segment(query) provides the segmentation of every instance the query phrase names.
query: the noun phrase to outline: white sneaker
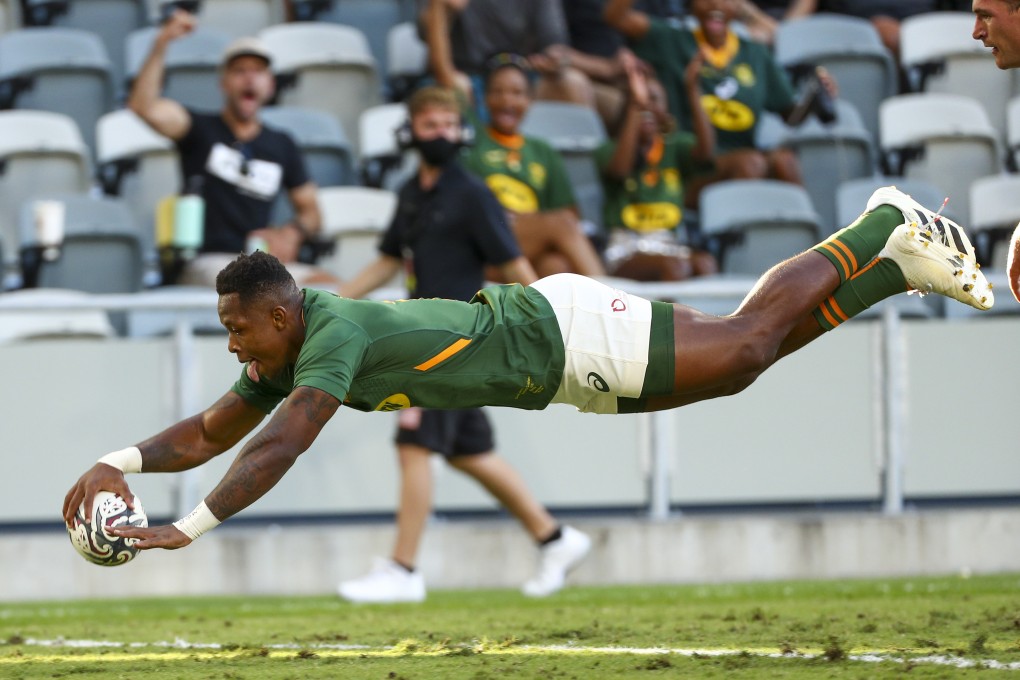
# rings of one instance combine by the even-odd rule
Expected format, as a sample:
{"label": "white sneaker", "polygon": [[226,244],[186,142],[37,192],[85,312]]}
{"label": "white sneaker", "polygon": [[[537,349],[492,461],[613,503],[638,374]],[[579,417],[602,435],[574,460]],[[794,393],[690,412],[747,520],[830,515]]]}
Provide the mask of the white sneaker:
{"label": "white sneaker", "polygon": [[568,526],[563,526],[561,538],[540,548],[540,560],[537,574],[522,586],[523,594],[530,597],[543,597],[554,594],[564,587],[567,574],[575,568],[589,553],[591,546],[591,540],[588,535]]}
{"label": "white sneaker", "polygon": [[866,208],[870,211],[885,203],[897,208],[904,214],[905,224],[896,227],[878,257],[891,259],[899,266],[911,289],[923,295],[934,292],[957,300],[981,310],[991,309],[995,301],[992,287],[980,270],[973,247],[963,229],[954,222],[925,208],[908,196],[893,187],[882,187],[872,195]]}
{"label": "white sneaker", "polygon": [[389,559],[375,558],[372,571],[359,578],[343,582],[338,587],[339,596],[354,603],[380,603],[423,602],[427,596],[423,577],[419,571],[411,572]]}

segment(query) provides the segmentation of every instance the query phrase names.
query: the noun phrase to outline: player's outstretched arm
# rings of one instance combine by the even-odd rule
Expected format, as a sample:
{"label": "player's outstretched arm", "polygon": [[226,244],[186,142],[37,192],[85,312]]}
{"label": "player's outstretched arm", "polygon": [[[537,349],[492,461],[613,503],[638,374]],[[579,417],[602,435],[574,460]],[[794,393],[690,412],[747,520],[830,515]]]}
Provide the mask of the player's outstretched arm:
{"label": "player's outstretched arm", "polygon": [[1018,224],[1012,236],[1009,248],[1007,264],[1007,275],[1010,289],[1016,299],[1020,302],[1020,224]]}
{"label": "player's outstretched arm", "polygon": [[199,507],[187,517],[171,525],[145,528],[137,527],[119,527],[110,531],[119,536],[139,539],[135,546],[142,550],[155,548],[176,549],[190,544],[198,535],[250,505],[275,486],[300,455],[309,447],[323,427],[340,406],[339,400],[323,391],[308,387],[297,387],[281,405],[268,424],[246,444],[220,482]]}
{"label": "player's outstretched arm", "polygon": [[[262,421],[264,413],[248,403],[235,393],[228,392],[205,411],[173,425],[162,432],[138,444],[136,454],[140,461],[140,470],[127,470],[150,472],[178,472],[196,467],[231,448]],[[103,462],[110,457],[104,456],[73,485],[64,500],[63,515],[66,523],[70,523],[81,502],[86,501],[86,518],[92,517],[92,501],[97,492],[105,490],[121,496],[130,507],[134,507],[134,498],[124,477],[125,467],[116,467],[114,462]]]}

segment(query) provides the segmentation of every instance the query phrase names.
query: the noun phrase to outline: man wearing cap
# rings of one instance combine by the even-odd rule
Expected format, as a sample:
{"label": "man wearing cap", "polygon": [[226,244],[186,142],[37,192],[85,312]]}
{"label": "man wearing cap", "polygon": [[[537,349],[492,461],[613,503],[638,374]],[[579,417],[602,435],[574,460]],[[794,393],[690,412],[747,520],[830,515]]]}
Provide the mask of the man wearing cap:
{"label": "man wearing cap", "polygon": [[[134,83],[126,105],[157,132],[175,141],[179,153],[184,191],[199,194],[205,202],[204,239],[199,255],[186,264],[176,283],[213,286],[218,270],[255,242],[285,263],[299,284],[333,288],[338,282],[328,272],[297,261],[303,245],[319,231],[321,220],[316,199],[316,187],[309,178],[299,151],[292,139],[281,131],[265,127],[258,118],[261,107],[273,96],[275,84],[270,68],[271,54],[257,38],[238,38],[226,48],[220,66],[220,82],[224,103],[219,113],[201,113],[160,95],[168,44],[195,29],[196,17],[178,9],[158,32],[151,51]],[[286,191],[295,216],[288,224],[269,226],[273,204],[282,190]]]}

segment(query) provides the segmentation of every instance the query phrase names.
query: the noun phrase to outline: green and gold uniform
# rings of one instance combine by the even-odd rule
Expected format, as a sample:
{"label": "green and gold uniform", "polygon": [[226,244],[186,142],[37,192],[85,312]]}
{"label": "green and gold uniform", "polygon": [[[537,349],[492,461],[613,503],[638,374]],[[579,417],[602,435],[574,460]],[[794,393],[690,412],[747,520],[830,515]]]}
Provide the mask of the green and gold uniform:
{"label": "green and gold uniform", "polygon": [[463,161],[463,165],[473,173],[483,178],[505,209],[521,215],[572,207],[576,202],[571,183],[562,159],[558,152],[543,140],[519,135],[503,135],[487,127],[477,138]]}
{"label": "green and gold uniform", "polygon": [[677,119],[680,129],[689,130],[693,129],[684,83],[684,72],[691,58],[703,47],[707,55],[701,74],[701,102],[716,132],[716,149],[721,153],[740,148],[753,148],[755,144],[754,132],[763,110],[783,114],[795,105],[795,93],[789,78],[764,45],[740,38],[731,31],[724,46],[719,49],[708,48],[699,29],[692,30],[675,28],[660,20],[652,19],[649,31],[633,44],[634,52],[653,66],[667,93],[670,111]]}
{"label": "green and gold uniform", "polygon": [[684,199],[684,178],[711,169],[711,163],[697,162],[691,154],[698,141],[692,133],[677,132],[658,137],[628,177],[623,180],[607,177],[605,171],[616,150],[616,141],[607,141],[596,152],[596,161],[602,175],[604,191],[604,224],[610,228],[623,228],[645,234],[675,229],[682,223]]}
{"label": "green and gold uniform", "polygon": [[303,308],[307,335],[296,361],[276,383],[263,378],[256,383],[244,372],[231,389],[249,402],[268,413],[296,387],[306,386],[324,390],[347,406],[362,411],[386,411],[415,406],[449,409],[461,409],[489,405],[531,409],[544,409],[558,390],[565,362],[563,343],[556,317],[548,301],[536,290],[518,285],[489,286],[468,302],[437,299],[404,300],[384,303],[343,298],[327,292],[306,289]]}

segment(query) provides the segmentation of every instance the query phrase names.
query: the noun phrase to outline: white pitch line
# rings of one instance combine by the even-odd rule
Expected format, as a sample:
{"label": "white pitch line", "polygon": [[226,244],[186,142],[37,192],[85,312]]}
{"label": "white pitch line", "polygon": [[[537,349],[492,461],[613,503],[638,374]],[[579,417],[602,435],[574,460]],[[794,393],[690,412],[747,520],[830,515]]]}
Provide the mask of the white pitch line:
{"label": "white pitch line", "polygon": [[[511,645],[506,647],[478,647],[478,653],[495,655],[560,653],[565,654],[611,655],[615,654],[701,656],[727,656],[748,655],[763,658],[812,659],[822,658],[824,654],[799,652],[786,653],[763,650],[697,649],[658,647],[589,647],[573,645]],[[143,642],[126,642],[82,639],[76,640],[58,638],[50,640],[27,638],[20,643],[0,642],[0,647],[30,646],[53,648],[126,648],[135,649],[154,648],[184,650],[221,650],[225,647],[219,643],[197,643],[178,638],[173,641]],[[868,663],[920,664],[961,668],[981,668],[1020,671],[1020,662],[1002,662],[992,659],[977,659],[948,655],[933,655],[906,657],[876,652],[858,654],[847,654],[847,660]],[[384,654],[396,654],[397,647],[374,647],[366,645],[315,643],[304,645],[289,643],[265,645],[266,649],[285,651],[312,650],[346,652],[357,651]],[[457,646],[446,649],[430,650],[427,644],[419,651],[407,651],[405,655],[440,655],[457,650]],[[29,657],[21,659],[21,663],[32,661]],[[84,661],[83,657],[75,656],[74,661]]]}

